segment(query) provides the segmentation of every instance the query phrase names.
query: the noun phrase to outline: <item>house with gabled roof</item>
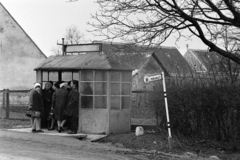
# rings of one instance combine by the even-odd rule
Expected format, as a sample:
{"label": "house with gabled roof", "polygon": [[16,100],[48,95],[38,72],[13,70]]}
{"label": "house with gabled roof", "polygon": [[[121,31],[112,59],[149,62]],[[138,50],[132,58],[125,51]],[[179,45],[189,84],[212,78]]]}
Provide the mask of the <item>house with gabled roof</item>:
{"label": "house with gabled roof", "polygon": [[145,75],[159,74],[164,70],[165,75],[169,77],[184,76],[191,74],[192,70],[187,62],[181,54],[176,47],[166,47],[162,46],[158,47],[151,47],[141,46],[133,44],[121,43],[110,43],[102,42],[102,54],[104,54],[111,58],[113,58],[126,62],[134,68],[133,75],[133,90],[152,90],[155,83],[159,82],[154,82],[150,84],[145,84],[143,80]]}
{"label": "house with gabled roof", "polygon": [[34,42],[24,30],[0,2],[0,90],[5,89],[28,89],[32,88],[33,84],[36,80],[36,74],[33,69],[41,62],[46,59],[45,55]]}
{"label": "house with gabled roof", "polygon": [[210,52],[206,50],[205,50],[188,49],[184,56],[184,57],[192,68],[197,74],[195,74],[202,77],[206,80],[213,78],[214,81],[218,83],[225,83],[223,84],[230,83],[232,84],[238,81],[240,73],[240,67],[238,64],[231,60],[221,55],[216,52]]}
{"label": "house with gabled roof", "polygon": [[192,49],[188,49],[184,55],[184,57],[192,68],[192,69],[198,73],[216,72],[220,72],[223,71],[223,67],[224,67],[222,62],[224,58],[224,57],[219,54],[215,52],[210,52],[206,50],[200,50]]}

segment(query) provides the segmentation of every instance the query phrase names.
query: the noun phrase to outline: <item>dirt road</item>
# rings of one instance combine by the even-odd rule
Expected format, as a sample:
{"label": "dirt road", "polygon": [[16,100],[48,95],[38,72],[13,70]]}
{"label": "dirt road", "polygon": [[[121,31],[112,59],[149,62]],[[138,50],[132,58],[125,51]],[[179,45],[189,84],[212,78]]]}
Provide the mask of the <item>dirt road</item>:
{"label": "dirt road", "polygon": [[89,142],[81,141],[75,138],[71,137],[63,137],[47,135],[28,133],[14,132],[1,129],[0,132],[0,159],[3,160],[57,160],[102,160],[130,160],[147,159],[146,157],[134,155],[129,155],[121,154],[124,149],[120,149],[108,144],[93,143]]}

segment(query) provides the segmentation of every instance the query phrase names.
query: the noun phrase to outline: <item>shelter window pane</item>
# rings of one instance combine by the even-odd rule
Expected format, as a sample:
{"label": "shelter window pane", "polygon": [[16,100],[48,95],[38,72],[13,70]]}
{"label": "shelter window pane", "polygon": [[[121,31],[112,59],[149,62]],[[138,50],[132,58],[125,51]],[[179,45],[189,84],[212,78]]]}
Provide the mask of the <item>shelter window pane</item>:
{"label": "shelter window pane", "polygon": [[123,109],[129,109],[130,107],[130,97],[122,97],[121,100],[122,100],[121,107]]}
{"label": "shelter window pane", "polygon": [[73,72],[73,80],[78,80],[79,82],[79,72]]}
{"label": "shelter window pane", "polygon": [[95,95],[107,95],[107,83],[105,82],[96,82],[95,85]]}
{"label": "shelter window pane", "polygon": [[95,96],[95,108],[100,109],[106,109],[107,107],[107,97],[105,96]]}
{"label": "shelter window pane", "polygon": [[72,72],[62,72],[62,81],[71,81],[72,79]]}
{"label": "shelter window pane", "polygon": [[86,95],[93,95],[93,88],[92,90],[93,86],[93,83],[91,82],[82,82],[80,88],[81,94]]}
{"label": "shelter window pane", "polygon": [[132,76],[131,76],[130,72],[122,72],[122,82],[131,82],[131,80]]}
{"label": "shelter window pane", "polygon": [[121,95],[130,95],[130,83],[122,83],[122,90]]}
{"label": "shelter window pane", "polygon": [[48,71],[43,71],[42,74],[43,77],[42,78],[43,81],[48,81]]}
{"label": "shelter window pane", "polygon": [[120,83],[111,83],[111,95],[120,95]]}
{"label": "shelter window pane", "polygon": [[82,108],[93,108],[93,96],[82,96],[81,98],[81,102]]}
{"label": "shelter window pane", "polygon": [[120,96],[111,96],[111,109],[115,109],[120,110]]}
{"label": "shelter window pane", "polygon": [[93,71],[91,70],[85,70],[83,71],[82,72],[81,77],[81,81],[93,81]]}
{"label": "shelter window pane", "polygon": [[121,72],[111,72],[111,81],[114,82],[112,81],[116,82],[120,82],[120,76]]}
{"label": "shelter window pane", "polygon": [[57,71],[51,71],[53,72],[49,72],[49,81],[58,81],[59,80],[58,73]]}
{"label": "shelter window pane", "polygon": [[95,81],[107,81],[107,72],[105,71],[95,71]]}

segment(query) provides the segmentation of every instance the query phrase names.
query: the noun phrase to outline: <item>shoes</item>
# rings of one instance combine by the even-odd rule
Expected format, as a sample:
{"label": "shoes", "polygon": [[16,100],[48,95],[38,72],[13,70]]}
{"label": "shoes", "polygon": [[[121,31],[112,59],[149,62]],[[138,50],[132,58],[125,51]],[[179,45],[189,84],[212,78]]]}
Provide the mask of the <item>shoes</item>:
{"label": "shoes", "polygon": [[41,130],[37,130],[34,132],[39,133],[43,133],[45,131]]}
{"label": "shoes", "polygon": [[35,133],[36,131],[36,129],[32,129],[32,131],[30,132]]}
{"label": "shoes", "polygon": [[48,128],[49,131],[54,130],[54,128]]}
{"label": "shoes", "polygon": [[71,131],[69,131],[68,134],[77,134],[77,132]]}
{"label": "shoes", "polygon": [[62,126],[61,128],[60,126],[60,129],[63,133],[65,131]]}
{"label": "shoes", "polygon": [[61,133],[61,129],[58,129],[58,132]]}

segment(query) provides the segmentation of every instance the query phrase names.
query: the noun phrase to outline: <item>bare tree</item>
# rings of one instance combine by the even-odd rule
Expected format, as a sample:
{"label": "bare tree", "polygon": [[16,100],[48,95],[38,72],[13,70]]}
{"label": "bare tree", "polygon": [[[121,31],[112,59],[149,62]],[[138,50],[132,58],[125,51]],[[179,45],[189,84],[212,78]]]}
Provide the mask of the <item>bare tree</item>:
{"label": "bare tree", "polygon": [[78,44],[83,43],[87,41],[83,32],[80,31],[77,26],[73,25],[71,26],[70,27],[66,29],[65,38],[67,44]]}
{"label": "bare tree", "polygon": [[[86,37],[85,39],[85,34],[79,30],[77,26],[76,25],[72,25],[66,29],[65,36],[64,35],[65,39],[65,43],[68,44],[75,44],[86,43],[87,41]],[[62,54],[62,50],[61,46],[56,46],[58,47],[53,47],[51,50],[51,52],[55,55],[60,55]]]}
{"label": "bare tree", "polygon": [[[179,38],[183,37],[188,38],[195,36],[199,38],[208,46],[210,51],[215,51],[223,56],[228,58],[240,64],[239,48],[240,38],[239,39],[240,31],[240,0],[96,0],[100,7],[100,10],[94,15],[92,15],[93,21],[88,23],[94,27],[94,33],[98,35],[103,36],[108,39],[122,39],[136,43],[152,45],[159,45],[162,43],[173,33],[177,34]],[[190,30],[191,35],[187,36],[183,34],[183,30]]]}

